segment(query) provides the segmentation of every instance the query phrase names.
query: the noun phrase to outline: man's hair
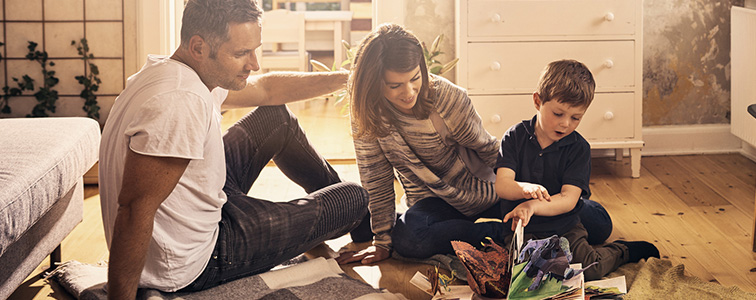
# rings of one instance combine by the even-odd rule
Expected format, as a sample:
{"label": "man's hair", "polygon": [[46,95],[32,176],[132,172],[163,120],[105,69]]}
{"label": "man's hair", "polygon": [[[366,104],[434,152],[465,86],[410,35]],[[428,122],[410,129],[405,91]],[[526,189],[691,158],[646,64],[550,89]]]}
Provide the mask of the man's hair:
{"label": "man's hair", "polygon": [[543,104],[556,98],[558,102],[567,104],[571,106],[588,107],[594,98],[595,84],[592,74],[588,68],[582,63],[575,60],[558,60],[550,63],[546,66],[541,74],[538,84],[537,91]]}
{"label": "man's hair", "polygon": [[386,23],[380,25],[376,28],[361,41],[354,58],[351,75],[347,86],[351,103],[351,113],[356,132],[355,137],[383,137],[389,134],[388,124],[396,121],[388,106],[392,105],[384,98],[381,88],[384,84],[384,74],[386,70],[402,73],[411,71],[420,66],[422,86],[418,94],[416,103],[412,110],[415,116],[421,119],[428,118],[432,107],[430,79],[424,57],[421,43],[413,33],[399,25]]}
{"label": "man's hair", "polygon": [[262,11],[255,0],[189,0],[185,6],[182,19],[181,38],[181,44],[187,46],[192,36],[197,35],[203,38],[210,46],[210,57],[215,58],[217,53],[218,47],[229,39],[228,33],[229,23],[237,23],[258,22],[262,16]]}

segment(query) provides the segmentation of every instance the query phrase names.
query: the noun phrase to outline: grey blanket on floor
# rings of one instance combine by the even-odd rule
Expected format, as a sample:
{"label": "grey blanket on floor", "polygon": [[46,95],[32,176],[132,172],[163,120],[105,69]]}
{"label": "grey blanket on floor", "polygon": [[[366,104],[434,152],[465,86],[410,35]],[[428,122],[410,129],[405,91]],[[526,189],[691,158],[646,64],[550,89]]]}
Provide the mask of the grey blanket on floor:
{"label": "grey blanket on floor", "polygon": [[749,293],[736,286],[724,286],[717,283],[704,281],[697,277],[685,274],[685,268],[684,264],[673,265],[669,259],[657,259],[652,257],[646,261],[642,260],[637,263],[631,263],[623,265],[617,270],[609,274],[604,278],[611,278],[625,275],[628,292],[623,298],[628,300],[637,299],[689,299],[693,300],[704,299],[741,299],[756,300],[756,293]]}
{"label": "grey blanket on floor", "polygon": [[[299,264],[233,281],[210,289],[192,293],[166,293],[151,289],[142,289],[138,291],[137,299],[147,299],[151,300],[168,299],[297,299],[407,299],[400,294],[393,294],[382,290],[378,290],[367,284],[347,276],[333,259],[316,258]],[[57,282],[77,299],[88,300],[93,299],[97,300],[106,299],[105,283],[107,276],[107,267],[84,264],[77,261],[68,261],[49,274],[48,278]]]}

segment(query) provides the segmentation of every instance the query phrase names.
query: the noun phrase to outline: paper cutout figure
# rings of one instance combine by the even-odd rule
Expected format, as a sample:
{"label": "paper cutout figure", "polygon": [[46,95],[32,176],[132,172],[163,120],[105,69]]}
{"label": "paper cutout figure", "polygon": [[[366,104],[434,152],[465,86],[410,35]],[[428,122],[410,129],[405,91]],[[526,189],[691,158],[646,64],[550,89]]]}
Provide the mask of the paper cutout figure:
{"label": "paper cutout figure", "polygon": [[509,251],[498,245],[488,238],[487,243],[482,243],[483,247],[480,251],[476,249],[468,243],[460,241],[451,241],[452,246],[468,272],[467,277],[470,288],[477,294],[488,297],[495,298],[502,298],[507,296],[511,279],[511,270],[509,266]]}

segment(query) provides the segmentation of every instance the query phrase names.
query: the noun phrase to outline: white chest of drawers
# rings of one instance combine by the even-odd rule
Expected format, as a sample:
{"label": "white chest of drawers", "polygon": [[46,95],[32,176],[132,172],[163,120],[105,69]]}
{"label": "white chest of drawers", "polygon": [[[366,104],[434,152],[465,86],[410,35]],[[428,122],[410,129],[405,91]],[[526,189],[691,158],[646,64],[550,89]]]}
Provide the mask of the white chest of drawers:
{"label": "white chest of drawers", "polygon": [[621,161],[624,149],[630,149],[631,177],[640,177],[640,150],[643,146],[642,133],[642,0],[456,0],[456,53],[460,60],[457,66],[457,84],[466,88],[488,131],[500,138],[509,127],[525,119],[530,119],[536,113],[532,99],[540,73],[549,62],[560,59],[575,59],[584,63],[592,72],[597,84],[595,98],[577,130],[590,142],[592,149],[615,149],[615,157]]}

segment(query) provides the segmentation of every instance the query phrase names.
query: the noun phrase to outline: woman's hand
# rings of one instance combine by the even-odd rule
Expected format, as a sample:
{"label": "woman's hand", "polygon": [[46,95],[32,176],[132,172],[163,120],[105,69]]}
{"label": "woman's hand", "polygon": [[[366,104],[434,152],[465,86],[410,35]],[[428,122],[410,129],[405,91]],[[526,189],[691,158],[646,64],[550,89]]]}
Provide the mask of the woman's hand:
{"label": "woman's hand", "polygon": [[388,258],[390,255],[390,251],[380,247],[372,246],[358,252],[352,251],[348,251],[340,253],[339,257],[336,258],[336,261],[340,264],[345,264],[353,262],[359,261],[363,264],[369,264],[381,261]]}

